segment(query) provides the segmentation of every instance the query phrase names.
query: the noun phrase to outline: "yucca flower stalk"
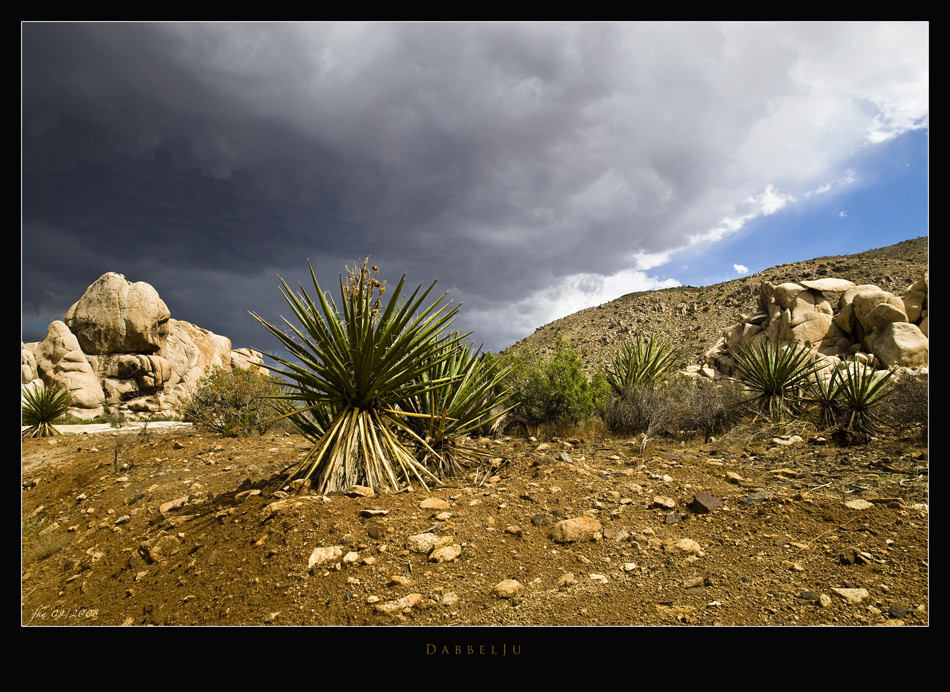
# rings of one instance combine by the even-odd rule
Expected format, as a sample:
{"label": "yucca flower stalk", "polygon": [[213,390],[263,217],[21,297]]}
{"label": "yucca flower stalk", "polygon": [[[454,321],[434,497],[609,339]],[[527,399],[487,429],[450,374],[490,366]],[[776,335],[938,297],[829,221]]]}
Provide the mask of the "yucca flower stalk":
{"label": "yucca flower stalk", "polygon": [[623,342],[612,364],[604,368],[604,373],[609,384],[617,396],[623,397],[626,391],[631,387],[649,382],[656,382],[664,379],[674,371],[677,365],[678,354],[668,340],[658,338],[654,332],[648,340],[638,335],[634,339]]}
{"label": "yucca flower stalk", "polygon": [[69,391],[56,385],[37,386],[31,384],[23,387],[21,393],[21,410],[22,424],[28,426],[22,433],[22,438],[30,438],[58,436],[63,434],[52,425],[55,420],[65,415],[73,404],[73,397]]}
{"label": "yucca flower stalk", "polygon": [[734,355],[733,360],[737,378],[752,397],[751,403],[758,414],[762,414],[773,420],[781,421],[786,414],[796,414],[800,408],[800,392],[816,369],[811,349],[797,343],[785,346],[767,343],[759,343]]}
{"label": "yucca flower stalk", "polygon": [[467,464],[481,462],[488,455],[488,451],[463,444],[463,439],[473,431],[498,419],[510,409],[502,407],[509,394],[502,384],[509,371],[509,367],[496,367],[483,358],[480,349],[466,341],[449,343],[446,347],[447,353],[436,354],[431,367],[422,374],[422,382],[446,382],[406,401],[406,409],[415,414],[406,422],[419,437],[426,439],[430,448],[438,454],[433,458],[423,449],[421,461],[428,465],[433,464],[441,477],[457,476]]}
{"label": "yucca flower stalk", "polygon": [[[457,316],[458,308],[443,303],[446,293],[425,308],[424,304],[435,283],[424,290],[418,286],[406,300],[400,300],[405,282],[403,275],[384,308],[380,299],[386,287],[377,279],[378,267],[372,267],[372,276],[366,262],[349,271],[346,285],[340,275],[341,307],[320,287],[311,265],[310,270],[316,300],[301,287],[297,294],[280,278],[281,289],[297,323],[283,317],[287,332],[254,315],[297,361],[271,356],[277,364],[270,369],[285,379],[287,392],[282,398],[296,404],[286,416],[297,422],[308,415],[313,422],[310,434],[326,429],[303,459],[292,469],[290,478],[310,478],[313,489],[325,493],[359,484],[398,490],[417,481],[424,487],[439,479],[414,456],[415,446],[429,447],[408,425],[404,402],[446,384],[446,380],[426,381],[422,376],[438,359],[450,357],[442,334]],[[321,417],[332,411],[332,421]]]}
{"label": "yucca flower stalk", "polygon": [[879,420],[872,410],[888,393],[895,370],[891,369],[882,374],[866,363],[852,362],[842,369],[839,393],[841,404],[841,411],[838,418],[838,425],[843,431],[864,434],[872,434],[879,428]]}

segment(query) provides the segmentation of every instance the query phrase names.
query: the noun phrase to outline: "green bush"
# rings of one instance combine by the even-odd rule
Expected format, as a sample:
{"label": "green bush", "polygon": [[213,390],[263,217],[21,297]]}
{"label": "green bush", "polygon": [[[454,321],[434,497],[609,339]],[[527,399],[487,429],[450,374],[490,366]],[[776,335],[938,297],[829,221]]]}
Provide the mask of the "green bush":
{"label": "green bush", "polygon": [[603,374],[599,372],[591,381],[586,375],[582,359],[563,337],[558,337],[554,344],[554,354],[549,358],[545,358],[536,350],[528,350],[516,356],[509,357],[507,361],[511,368],[509,379],[512,401],[516,404],[518,413],[530,426],[548,423],[563,426],[576,425],[604,408],[609,397],[610,388]]}
{"label": "green bush", "polygon": [[254,433],[263,434],[277,414],[274,397],[281,395],[281,381],[255,370],[235,368],[231,369],[213,367],[199,380],[193,395],[180,405],[181,418],[198,426],[229,437],[245,437]]}

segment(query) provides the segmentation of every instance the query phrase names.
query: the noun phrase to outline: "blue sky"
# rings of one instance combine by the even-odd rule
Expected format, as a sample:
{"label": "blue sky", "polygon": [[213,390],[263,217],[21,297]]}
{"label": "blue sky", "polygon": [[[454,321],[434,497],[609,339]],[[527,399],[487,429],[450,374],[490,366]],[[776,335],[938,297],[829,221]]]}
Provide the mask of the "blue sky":
{"label": "blue sky", "polygon": [[707,285],[796,260],[861,251],[928,234],[929,26],[926,22],[304,23],[89,23],[21,24],[21,217],[22,339],[35,342],[101,274],[111,270],[153,285],[177,318],[231,338],[234,347],[275,348],[249,310],[275,322],[286,310],[276,280],[306,281],[308,259],[325,287],[334,286],[343,266],[369,255],[391,282],[404,273],[412,286],[433,281],[463,308],[457,325],[491,350],[500,350],[560,316],[634,292],[681,284]]}

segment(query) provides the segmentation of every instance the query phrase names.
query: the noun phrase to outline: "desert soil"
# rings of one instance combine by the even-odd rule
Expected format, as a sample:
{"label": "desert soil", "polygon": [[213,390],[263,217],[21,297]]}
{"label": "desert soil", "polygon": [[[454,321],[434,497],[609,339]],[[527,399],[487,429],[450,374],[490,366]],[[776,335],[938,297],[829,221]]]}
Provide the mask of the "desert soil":
{"label": "desert soil", "polygon": [[[321,496],[283,484],[280,473],[308,449],[305,438],[286,432],[235,440],[187,429],[89,433],[22,442],[22,624],[30,626],[115,626],[128,625],[225,626],[809,626],[928,625],[928,466],[926,442],[910,437],[882,437],[864,446],[839,447],[807,430],[739,429],[712,443],[655,440],[640,454],[639,441],[597,436],[537,440],[526,436],[480,440],[494,460],[490,473],[434,488],[371,496],[336,494]],[[802,441],[774,440],[776,432],[799,433]]]}

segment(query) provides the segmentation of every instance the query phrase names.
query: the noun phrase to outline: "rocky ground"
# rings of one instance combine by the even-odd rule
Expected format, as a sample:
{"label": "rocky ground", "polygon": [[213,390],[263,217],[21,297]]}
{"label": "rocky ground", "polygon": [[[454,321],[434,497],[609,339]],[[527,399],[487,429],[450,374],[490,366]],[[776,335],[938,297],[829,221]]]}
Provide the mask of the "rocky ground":
{"label": "rocky ground", "polygon": [[[928,626],[928,465],[926,444],[916,436],[882,437],[865,446],[837,447],[808,430],[742,426],[714,443],[654,440],[641,455],[638,440],[607,438],[593,428],[566,439],[503,438],[478,441],[493,457],[491,472],[439,488],[373,496],[361,493],[318,496],[283,485],[279,473],[308,449],[305,438],[285,432],[232,440],[187,429],[95,433],[22,441],[22,624],[26,626],[218,625],[423,626],[436,628],[425,645],[459,642],[450,626]],[[499,645],[519,641],[511,631],[490,641]]]}

